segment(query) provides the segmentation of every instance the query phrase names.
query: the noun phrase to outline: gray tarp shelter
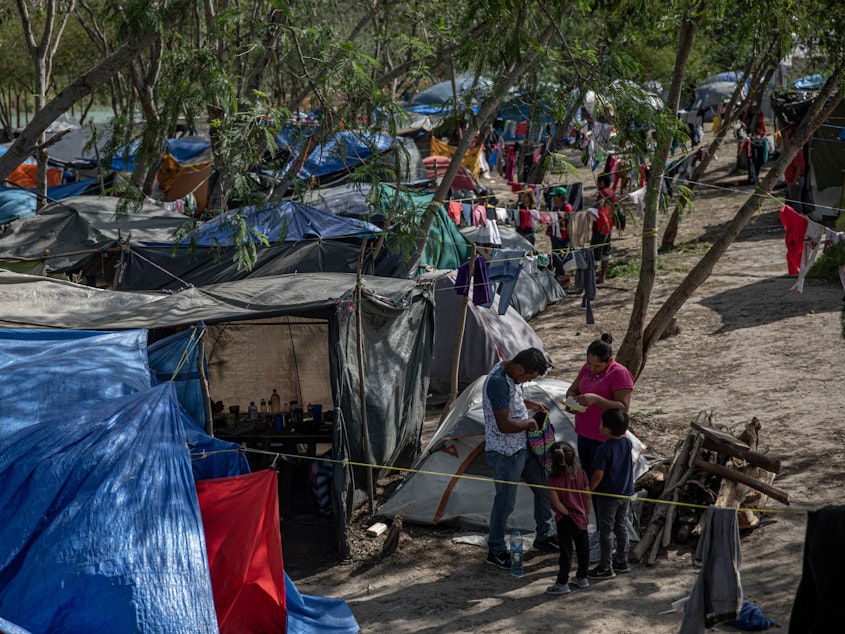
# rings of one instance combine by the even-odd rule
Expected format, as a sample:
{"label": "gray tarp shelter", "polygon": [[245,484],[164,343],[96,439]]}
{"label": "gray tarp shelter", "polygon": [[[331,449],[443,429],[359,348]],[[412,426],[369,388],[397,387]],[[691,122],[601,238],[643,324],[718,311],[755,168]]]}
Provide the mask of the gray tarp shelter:
{"label": "gray tarp shelter", "polygon": [[[256,401],[278,387],[283,400],[322,402],[324,411],[334,407],[333,458],[367,463],[362,434],[354,290],[356,279],[352,274],[323,273],[257,278],[170,293],[106,291],[52,279],[0,271],[0,327],[117,330],[136,328],[179,328],[205,321],[207,328],[204,347],[209,369],[209,392],[212,400],[244,404]],[[390,465],[417,452],[424,415],[434,331],[433,299],[430,285],[409,280],[364,277],[362,312],[367,417],[373,464]],[[364,471],[335,465],[333,483],[333,506],[340,553],[348,554],[347,525],[352,509],[367,497]]]}
{"label": "gray tarp shelter", "polygon": [[[531,327],[512,306],[508,306],[504,315],[498,315],[499,295],[495,295],[491,307],[476,306],[469,301],[462,344],[458,378],[459,388],[463,389],[481,375],[486,375],[499,360],[513,358],[519,351],[531,347],[535,347],[546,352],[544,344]],[[453,357],[463,296],[457,294],[454,287],[455,271],[441,272],[422,275],[420,279],[436,279],[435,339],[430,378],[430,390],[436,393],[446,393],[450,392]]]}

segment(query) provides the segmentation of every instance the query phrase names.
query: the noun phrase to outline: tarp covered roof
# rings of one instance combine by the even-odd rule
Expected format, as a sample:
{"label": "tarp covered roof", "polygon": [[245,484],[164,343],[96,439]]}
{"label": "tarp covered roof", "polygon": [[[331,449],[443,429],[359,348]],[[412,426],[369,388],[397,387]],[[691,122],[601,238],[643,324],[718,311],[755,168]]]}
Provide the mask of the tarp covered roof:
{"label": "tarp covered roof", "polygon": [[[270,243],[283,242],[297,242],[310,238],[328,239],[355,236],[375,236],[381,231],[378,227],[366,221],[338,216],[320,209],[293,201],[287,201],[280,203],[273,203],[260,207],[253,207],[226,212],[200,225],[196,231],[196,245],[201,246],[232,246],[240,240],[244,242],[259,242],[255,233],[264,234]],[[237,233],[245,222],[251,233],[241,236]],[[186,239],[182,242],[186,244],[190,241]]]}
{"label": "tarp covered roof", "polygon": [[[356,281],[355,274],[339,273],[296,274],[243,280],[198,288],[188,288],[174,293],[106,291],[54,279],[0,271],[0,326],[10,327],[94,329],[121,329],[178,326],[204,321],[210,323],[294,314],[333,313],[342,299],[351,298]],[[412,280],[364,276],[367,290],[387,304],[403,308],[416,292],[417,284]]]}
{"label": "tarp covered roof", "polygon": [[[120,199],[112,197],[78,196],[47,205],[38,215],[13,224],[10,230],[0,240],[0,257],[41,257],[48,248],[52,255],[65,254],[86,250],[103,250],[116,246],[120,237],[125,239],[131,236],[132,243],[165,243],[171,241],[175,232],[186,220],[185,216],[143,203],[139,211],[128,211],[117,216],[116,212]],[[71,269],[90,257],[90,252],[49,259],[49,269],[59,271]]]}
{"label": "tarp covered roof", "polygon": [[[0,224],[4,224],[16,218],[24,218],[35,215],[38,199],[37,191],[31,189],[0,186]],[[47,188],[46,198],[52,200],[59,200],[80,195],[95,182],[94,178],[83,180]]]}
{"label": "tarp covered roof", "polygon": [[[378,153],[384,152],[392,146],[392,140],[389,134],[365,131],[342,131],[331,139],[314,147],[301,166],[297,165],[295,171],[298,177],[305,179],[322,176],[350,169],[358,165]],[[291,169],[289,164],[284,171]],[[297,159],[293,158],[291,163]]]}

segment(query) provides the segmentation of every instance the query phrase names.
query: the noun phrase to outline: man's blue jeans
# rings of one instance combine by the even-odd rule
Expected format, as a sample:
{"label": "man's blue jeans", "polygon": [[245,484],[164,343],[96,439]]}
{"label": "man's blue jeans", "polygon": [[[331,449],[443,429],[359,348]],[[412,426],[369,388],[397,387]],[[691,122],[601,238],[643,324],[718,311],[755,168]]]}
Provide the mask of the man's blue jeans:
{"label": "man's blue jeans", "polygon": [[[518,482],[521,478],[530,484],[547,485],[546,471],[539,462],[528,454],[527,449],[520,449],[517,453],[511,456],[492,451],[486,451],[487,460],[495,480],[495,495],[489,525],[488,550],[496,555],[507,550],[505,539],[508,518],[514,509],[518,485],[505,482]],[[537,539],[548,539],[556,534],[548,489],[531,487],[534,498],[534,515]]]}

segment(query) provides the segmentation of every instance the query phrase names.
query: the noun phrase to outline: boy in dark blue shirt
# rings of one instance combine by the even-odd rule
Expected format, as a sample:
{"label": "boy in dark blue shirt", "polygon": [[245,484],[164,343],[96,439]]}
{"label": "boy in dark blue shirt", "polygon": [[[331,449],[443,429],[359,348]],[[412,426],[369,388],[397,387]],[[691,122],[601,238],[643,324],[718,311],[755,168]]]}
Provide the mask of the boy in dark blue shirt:
{"label": "boy in dark blue shirt", "polygon": [[[592,473],[590,479],[590,491],[611,495],[594,495],[593,500],[600,538],[601,558],[598,566],[588,572],[589,579],[612,579],[619,573],[629,573],[627,520],[630,498],[634,494],[633,481],[632,442],[625,436],[628,426],[628,414],[622,409],[608,409],[602,413],[601,432],[608,440],[596,449],[593,455]],[[611,563],[611,556],[614,534],[616,538],[616,555]]]}

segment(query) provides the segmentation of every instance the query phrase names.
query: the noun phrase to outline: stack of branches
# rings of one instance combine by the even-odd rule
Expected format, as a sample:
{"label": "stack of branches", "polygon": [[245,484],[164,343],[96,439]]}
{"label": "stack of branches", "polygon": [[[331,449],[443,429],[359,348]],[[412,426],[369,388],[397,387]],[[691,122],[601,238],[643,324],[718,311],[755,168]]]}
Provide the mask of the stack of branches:
{"label": "stack of branches", "polygon": [[700,535],[706,516],[706,509],[697,508],[698,504],[738,508],[740,529],[749,529],[759,525],[760,519],[753,509],[762,509],[769,497],[789,506],[788,494],[772,485],[775,476],[780,470],[780,461],[757,451],[760,423],[755,416],[738,437],[715,428],[713,413],[701,412],[691,424],[691,431],[677,446],[673,459],[654,468],[637,480],[635,490],[646,490],[647,497],[672,503],[654,502],[650,519],[640,541],[631,551],[631,559],[653,565],[661,548],[668,548],[671,542],[682,543]]}

